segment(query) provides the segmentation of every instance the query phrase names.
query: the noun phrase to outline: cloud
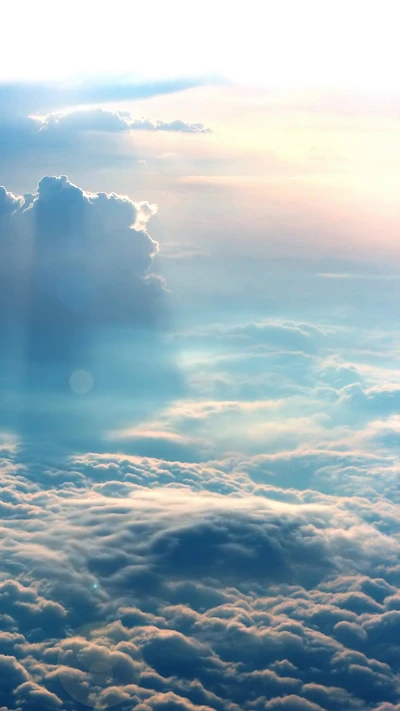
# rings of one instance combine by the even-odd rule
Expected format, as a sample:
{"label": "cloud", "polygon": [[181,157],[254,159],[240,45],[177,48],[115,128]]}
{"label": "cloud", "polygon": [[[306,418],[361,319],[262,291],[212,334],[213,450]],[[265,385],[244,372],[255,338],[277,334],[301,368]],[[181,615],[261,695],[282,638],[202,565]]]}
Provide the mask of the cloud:
{"label": "cloud", "polygon": [[[76,702],[89,701],[96,708],[190,711],[260,711],[265,708],[298,711],[393,711],[399,703],[400,676],[398,639],[400,598],[399,468],[396,456],[397,353],[393,344],[398,335],[282,318],[233,321],[176,335],[170,350],[158,336],[165,293],[163,283],[151,274],[158,247],[146,231],[155,207],[120,195],[86,192],[65,179],[47,176],[34,194],[22,196],[0,191],[3,301],[2,404],[0,539],[0,667],[6,680],[0,702],[6,709],[76,708]],[[165,404],[174,371],[167,359],[181,345],[186,391]],[[71,374],[84,369],[91,375],[92,390],[85,396],[68,387]],[[29,414],[20,429],[14,428],[13,411],[20,401]],[[141,401],[142,388],[153,400],[146,408]],[[74,404],[66,406],[60,382]],[[378,441],[379,431],[385,439],[391,430],[392,443]],[[65,452],[55,445],[69,437]]]}
{"label": "cloud", "polygon": [[[397,629],[399,612],[392,607],[399,594],[398,556],[400,543],[386,503],[378,506],[373,497],[323,495],[314,489],[298,493],[298,504],[285,503],[289,490],[261,486],[245,476],[246,462],[236,469],[233,462],[182,464],[117,455],[97,454],[76,456],[69,464],[58,459],[58,468],[35,467],[25,458],[24,450],[4,449],[3,463],[20,467],[17,474],[5,468],[0,477],[3,500],[11,503],[10,512],[0,512],[3,535],[0,550],[4,580],[0,586],[0,610],[3,632],[0,636],[0,663],[7,666],[7,688],[3,687],[2,703],[7,707],[75,708],[76,700],[91,699],[99,710],[117,702],[122,710],[138,705],[148,708],[205,709],[282,708],[305,711],[377,708],[398,702],[399,679]],[[385,521],[390,534],[381,533]],[[218,483],[225,492],[214,493]],[[12,513],[19,516],[17,528]]]}
{"label": "cloud", "polygon": [[157,254],[158,244],[150,238],[146,231],[146,223],[158,208],[147,202],[135,203],[127,197],[111,194],[86,192],[70,182],[66,176],[56,177],[45,176],[40,182],[36,194],[19,199],[4,190],[1,194],[7,220],[0,225],[2,257],[2,310],[4,315],[7,295],[7,313],[21,307],[21,298],[25,296],[32,320],[39,330],[48,327],[49,321],[64,326],[73,317],[77,323],[79,319],[90,323],[135,321],[146,308],[146,299],[162,291],[161,282],[149,275],[153,257]]}
{"label": "cloud", "polygon": [[[26,181],[36,180],[42,171],[67,172],[86,176],[91,168],[96,181],[99,170],[114,168],[118,170],[123,164],[131,170],[136,170],[146,158],[152,160],[151,155],[143,154],[143,145],[144,134],[139,138],[138,133],[157,133],[161,141],[161,135],[166,133],[192,136],[209,134],[213,131],[200,123],[191,123],[180,119],[171,121],[153,120],[146,118],[135,118],[130,112],[109,110],[104,107],[55,112],[39,117],[32,115],[3,115],[0,119],[0,157],[2,173],[0,177],[0,181],[5,183],[14,179],[16,185],[20,184],[21,174]],[[128,140],[135,132],[138,140]],[[152,156],[156,163],[160,161]],[[102,140],[98,141],[100,133]],[[154,164],[158,171],[159,166]]]}
{"label": "cloud", "polygon": [[344,410],[347,408],[351,411],[357,410],[360,414],[367,418],[371,417],[371,415],[380,416],[387,416],[398,412],[400,401],[400,385],[382,385],[365,389],[358,383],[352,383],[342,388],[340,392],[340,396],[337,405]]}
{"label": "cloud", "polygon": [[110,446],[121,447],[125,453],[130,452],[143,456],[150,452],[152,457],[172,461],[176,460],[181,461],[194,461],[210,458],[214,454],[213,449],[207,441],[199,438],[192,438],[166,431],[148,430],[139,427],[126,430],[117,431],[113,431],[106,435],[106,439]]}
{"label": "cloud", "polygon": [[276,711],[280,710],[285,711],[323,711],[322,707],[296,695],[290,694],[284,697],[277,697],[268,701],[265,707],[268,711]]}
{"label": "cloud", "polygon": [[[147,118],[135,119],[131,113],[126,111],[113,111],[100,108],[95,109],[79,110],[64,113],[52,113],[40,119],[36,119],[36,125],[40,132],[69,131],[69,132],[90,131],[116,132],[123,131],[134,131],[138,130],[175,132],[197,134],[211,133],[212,131],[201,123],[190,123],[180,120],[176,120],[167,122],[160,120],[153,121]],[[35,121],[35,117],[32,117],[31,121]]]}
{"label": "cloud", "polygon": [[[164,399],[167,392],[178,386],[179,375],[171,348],[161,343],[161,332],[168,327],[167,294],[164,280],[150,270],[160,245],[147,233],[147,223],[157,211],[157,205],[146,201],[133,202],[129,197],[105,192],[88,192],[75,185],[65,177],[44,176],[40,181],[36,192],[19,197],[3,189],[0,193],[1,216],[0,221],[0,305],[2,346],[0,379],[5,396],[0,411],[0,420],[7,427],[36,439],[45,432],[57,438],[89,434],[91,421],[98,432],[111,409],[99,400],[120,394],[119,415],[111,420],[116,427],[131,396],[136,398],[136,417],[143,417],[144,400]],[[91,391],[82,402],[77,395],[82,389],[73,387],[75,375],[84,372],[90,385],[83,392]]]}
{"label": "cloud", "polygon": [[79,106],[110,102],[149,98],[154,96],[173,93],[206,84],[205,79],[187,78],[181,78],[140,83],[116,78],[112,81],[90,81],[74,84],[70,82],[65,84],[53,83],[42,84],[36,83],[0,83],[0,105],[2,115],[25,115],[61,109],[72,106]]}
{"label": "cloud", "polygon": [[24,204],[24,198],[15,196],[13,193],[7,191],[4,186],[0,186],[0,219],[4,219],[6,217],[11,215],[19,210]]}
{"label": "cloud", "polygon": [[274,348],[286,348],[290,350],[298,350],[307,353],[314,352],[319,339],[323,339],[323,333],[320,329],[313,327],[308,324],[298,324],[290,322],[275,323],[271,322],[251,323],[241,326],[234,326],[228,329],[224,329],[221,335],[224,340],[230,341],[243,340],[255,344],[267,344]]}

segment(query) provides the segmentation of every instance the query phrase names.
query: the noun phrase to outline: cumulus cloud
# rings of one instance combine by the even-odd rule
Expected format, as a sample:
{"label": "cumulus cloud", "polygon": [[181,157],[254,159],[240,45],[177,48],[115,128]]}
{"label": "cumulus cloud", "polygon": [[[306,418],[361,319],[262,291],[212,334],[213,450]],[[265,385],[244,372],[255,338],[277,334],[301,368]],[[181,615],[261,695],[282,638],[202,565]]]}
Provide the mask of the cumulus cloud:
{"label": "cumulus cloud", "polygon": [[[377,507],[374,498],[324,495],[310,489],[298,494],[297,503],[288,503],[288,489],[257,484],[229,461],[189,465],[117,455],[82,455],[51,469],[35,469],[5,445],[1,483],[4,501],[10,501],[11,510],[1,517],[4,535],[0,549],[4,579],[0,586],[0,611],[4,631],[0,637],[0,665],[7,667],[7,683],[1,701],[8,708],[73,708],[78,700],[99,708],[120,707],[233,710],[270,708],[303,710],[382,709],[398,703],[400,674],[397,636],[398,612],[393,601],[399,598],[398,541],[385,503]],[[385,520],[393,533],[382,534]]]}
{"label": "cumulus cloud", "polygon": [[[356,370],[368,398],[381,398],[378,383],[381,372],[329,355],[337,337],[327,328],[286,323],[281,330],[275,322],[268,338],[268,327],[219,330],[210,340],[214,368],[247,378],[244,351],[249,350],[266,363],[275,378],[284,371],[292,386],[270,393],[270,400],[195,399],[177,399],[150,428],[146,422],[115,430],[100,451],[32,462],[30,450],[5,436],[2,448],[2,555],[4,575],[0,595],[3,630],[0,648],[14,670],[4,703],[11,707],[40,703],[73,709],[78,697],[105,708],[117,703],[121,707],[235,710],[275,709],[392,711],[399,702],[400,677],[398,635],[400,601],[398,464],[394,455],[366,447],[364,440],[355,440],[365,415],[354,422],[354,431],[346,439],[318,446],[280,447],[277,452],[237,453],[216,458],[216,434],[201,438],[201,428],[208,424],[209,434],[236,416],[283,417],[280,427],[287,423],[287,408],[313,412],[323,403],[330,415],[344,418],[353,402],[341,403],[348,384],[335,383],[337,369]],[[326,419],[325,428],[334,440],[332,420]],[[393,411],[385,396],[377,405]],[[99,659],[103,665],[101,675],[93,667]],[[207,366],[199,360],[195,365],[197,371]],[[374,406],[367,416],[376,417]]]}
{"label": "cumulus cloud", "polygon": [[143,130],[148,131],[165,131],[198,134],[213,132],[201,123],[190,123],[180,120],[176,120],[167,122],[160,120],[153,121],[148,118],[135,119],[131,112],[121,111],[114,111],[101,108],[96,109],[78,110],[65,113],[55,113],[47,115],[40,119],[32,117],[31,121],[36,121],[36,126],[41,132],[46,131],[96,131],[111,132]]}
{"label": "cumulus cloud", "polygon": [[16,212],[23,206],[25,201],[23,197],[19,197],[10,192],[8,192],[4,186],[0,186],[0,219],[3,219],[7,216],[11,215]]}
{"label": "cumulus cloud", "polygon": [[[186,392],[165,405],[158,400],[171,381],[167,350],[153,334],[166,289],[151,272],[158,248],[146,230],[156,207],[120,195],[87,192],[63,178],[45,177],[34,194],[19,196],[0,190],[3,349],[1,374],[4,397],[0,451],[0,555],[2,574],[0,585],[0,706],[7,710],[74,709],[78,703],[104,708],[177,711],[255,711],[279,709],[291,711],[397,711],[400,699],[399,632],[400,599],[399,470],[396,453],[398,382],[396,351],[389,339],[382,357],[382,336],[359,329],[355,338],[347,327],[263,317],[180,333],[170,340],[182,347]],[[88,351],[93,394],[80,400],[80,417],[58,397],[60,368],[66,370],[64,384]],[[81,435],[65,452],[53,446],[56,428]],[[30,415],[14,437],[12,412],[23,396]],[[156,406],[143,409],[138,393],[149,386]],[[119,125],[122,116],[103,111],[99,125]],[[19,372],[9,366],[19,348],[28,365]],[[67,392],[78,400],[81,380]],[[87,435],[106,426],[108,437]]]}
{"label": "cumulus cloud", "polygon": [[[70,351],[83,345],[91,330],[101,325],[136,324],[150,325],[153,320],[154,304],[163,291],[163,282],[150,273],[151,262],[158,250],[158,245],[146,232],[146,223],[156,211],[156,206],[147,202],[135,203],[127,197],[111,194],[86,192],[70,182],[66,176],[42,178],[36,194],[17,198],[6,191],[2,192],[3,215],[0,226],[1,274],[0,306],[4,328],[8,327],[8,335],[19,329],[27,336],[25,355],[29,359],[68,359]],[[3,347],[12,349],[14,341],[10,336]]]}
{"label": "cumulus cloud", "polygon": [[[6,182],[11,176],[32,175],[35,181],[38,174],[35,169],[58,172],[69,172],[90,167],[94,169],[119,165],[123,159],[133,170],[138,160],[144,158],[132,142],[128,145],[123,138],[131,132],[168,132],[193,135],[212,133],[211,129],[198,122],[190,122],[180,119],[168,121],[134,116],[128,111],[107,109],[107,103],[146,97],[190,87],[190,82],[170,82],[136,87],[129,84],[122,85],[117,82],[112,86],[88,85],[84,87],[19,85],[15,86],[0,83],[0,155],[2,171],[0,182]],[[102,132],[102,141],[97,140]]]}
{"label": "cumulus cloud", "polygon": [[[0,306],[2,348],[0,377],[5,395],[0,413],[1,422],[9,428],[13,425],[26,431],[46,432],[58,421],[58,428],[68,434],[75,419],[71,412],[68,428],[61,424],[62,412],[67,422],[69,408],[68,393],[82,391],[80,384],[75,387],[74,373],[86,373],[87,391],[95,384],[95,391],[108,397],[110,392],[137,397],[137,414],[140,418],[139,400],[147,393],[151,398],[162,397],[169,387],[175,387],[178,377],[171,352],[160,344],[160,332],[167,326],[166,289],[164,280],[150,270],[160,245],[147,233],[147,223],[157,211],[157,206],[147,201],[134,202],[130,198],[112,193],[84,191],[65,177],[44,176],[40,181],[36,193],[16,196],[4,189],[0,191],[0,244],[1,266]],[[97,420],[109,410],[86,398],[86,403],[76,412],[81,419],[78,429],[83,433],[82,422],[86,421],[86,432],[94,412]],[[21,424],[21,418],[27,418],[27,424]]]}
{"label": "cumulus cloud", "polygon": [[161,289],[161,284],[148,275],[153,258],[159,245],[148,236],[145,224],[157,210],[156,206],[145,202],[135,203],[126,197],[113,194],[86,192],[70,182],[66,176],[41,178],[36,194],[17,198],[4,190],[0,193],[2,209],[2,222],[0,226],[0,241],[2,253],[2,310],[4,314],[7,296],[7,313],[21,305],[21,299],[25,297],[35,322],[43,324],[53,315],[54,322],[66,320],[70,312],[95,322],[100,320],[119,321],[135,319],[145,307],[144,295]]}

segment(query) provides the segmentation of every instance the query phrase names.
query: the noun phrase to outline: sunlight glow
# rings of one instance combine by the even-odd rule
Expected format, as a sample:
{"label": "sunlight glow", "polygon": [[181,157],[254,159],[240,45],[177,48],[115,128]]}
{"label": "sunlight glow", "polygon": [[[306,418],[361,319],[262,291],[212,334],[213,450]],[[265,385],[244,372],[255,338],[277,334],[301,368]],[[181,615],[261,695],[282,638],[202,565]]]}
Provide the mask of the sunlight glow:
{"label": "sunlight glow", "polygon": [[[217,3],[205,0],[196,9],[182,0],[144,5],[125,0],[100,5],[92,0],[83,3],[73,0],[62,6],[49,0],[24,5],[22,23],[20,3],[7,3],[3,10],[0,76],[17,79],[46,80],[74,77],[116,75],[139,81],[164,76],[218,76],[237,82],[262,86],[302,86],[311,85],[382,89],[391,91],[399,88],[398,70],[400,50],[397,39],[398,5],[394,0],[378,0],[326,3],[319,0],[284,0],[280,2],[249,0],[245,6],[221,0]],[[34,23],[37,29],[34,36],[30,31]]]}

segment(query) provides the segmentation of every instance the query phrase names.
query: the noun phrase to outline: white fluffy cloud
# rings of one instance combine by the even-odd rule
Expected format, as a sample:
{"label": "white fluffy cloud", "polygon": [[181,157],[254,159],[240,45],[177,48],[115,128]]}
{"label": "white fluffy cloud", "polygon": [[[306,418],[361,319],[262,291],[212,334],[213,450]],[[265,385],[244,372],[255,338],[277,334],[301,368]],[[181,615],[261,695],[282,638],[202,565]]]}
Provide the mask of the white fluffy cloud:
{"label": "white fluffy cloud", "polygon": [[[0,587],[1,622],[0,651],[9,682],[0,701],[6,708],[75,708],[78,699],[101,709],[117,704],[121,708],[238,711],[284,710],[293,711],[393,711],[400,699],[399,630],[400,602],[398,463],[386,446],[369,446],[378,413],[389,427],[397,375],[371,356],[373,334],[361,332],[350,361],[347,331],[304,323],[269,321],[181,334],[174,340],[200,354],[185,367],[195,369],[188,397],[176,399],[150,420],[110,431],[101,449],[65,458],[56,451],[32,458],[32,448],[4,436],[2,451],[1,559],[4,578]],[[280,419],[285,447],[276,439],[274,451],[261,440],[260,452],[237,425],[250,419]],[[269,397],[231,399],[232,389],[250,377],[263,384]],[[320,419],[316,446],[306,441],[304,427],[323,406],[326,419]],[[118,213],[112,221],[137,219],[131,204],[109,203]],[[233,444],[230,454],[220,455],[217,438],[224,427]],[[291,447],[287,432],[297,427],[300,445]],[[93,197],[98,215],[110,198]],[[359,414],[359,389],[370,406]],[[225,377],[225,393],[215,386],[215,377]],[[53,181],[43,187],[42,197],[52,196]],[[210,400],[204,398],[204,383],[209,377]],[[372,430],[363,431],[365,421]]]}
{"label": "white fluffy cloud", "polygon": [[2,274],[1,303],[2,313],[15,316],[23,306],[23,299],[32,311],[32,321],[43,324],[65,320],[73,312],[77,321],[81,318],[90,325],[99,321],[112,322],[135,320],[146,307],[146,303],[163,288],[161,282],[148,274],[159,245],[147,233],[145,225],[158,208],[147,202],[134,202],[127,197],[114,194],[86,192],[69,181],[66,176],[56,177],[45,176],[40,182],[36,194],[17,197],[3,190],[0,194],[1,216],[0,230],[1,270]]}
{"label": "white fluffy cloud", "polygon": [[[71,183],[67,177],[44,176],[39,183],[36,193],[16,196],[5,190],[0,191],[0,335],[2,348],[0,359],[0,382],[3,395],[0,410],[0,425],[5,431],[24,432],[34,445],[46,433],[46,437],[69,438],[72,432],[80,438],[101,430],[109,417],[113,424],[120,419],[125,407],[136,417],[140,417],[145,400],[163,399],[178,383],[178,374],[173,355],[162,341],[162,330],[167,322],[168,297],[164,279],[152,272],[152,265],[160,245],[147,233],[147,223],[156,212],[158,206],[146,201],[133,202],[129,197],[105,192],[88,192]],[[73,378],[82,371],[88,374],[89,388],[83,387],[87,398],[78,398]],[[123,402],[109,406],[118,393]]]}
{"label": "white fluffy cloud", "polygon": [[[86,192],[63,177],[46,176],[35,194],[20,197],[0,189],[1,292],[4,338],[1,377],[4,384],[0,472],[0,677],[0,710],[75,709],[78,703],[143,711],[275,711],[396,711],[400,697],[399,633],[400,606],[398,446],[398,392],[396,336],[357,325],[356,337],[347,326],[264,317],[241,322],[236,313],[223,324],[173,335],[171,350],[181,348],[180,366],[184,371],[184,392],[160,405],[160,392],[171,387],[171,370],[165,369],[166,349],[152,333],[164,291],[163,282],[150,272],[159,246],[146,231],[156,206],[119,195]],[[42,133],[75,130],[127,130],[121,114],[89,113],[50,118]],[[104,357],[107,369],[93,367],[93,400],[67,390],[77,407],[64,407],[67,398],[56,397],[85,351],[91,350],[94,366]],[[7,369],[7,349],[15,346],[10,363],[19,347],[25,368]],[[148,385],[156,405],[142,409],[138,390]],[[58,429],[74,435],[73,445],[61,451]],[[23,423],[14,428],[10,412],[22,402]],[[65,364],[65,381],[56,379],[53,362]]]}
{"label": "white fluffy cloud", "polygon": [[201,123],[190,123],[180,120],[167,121],[157,120],[153,121],[148,118],[135,118],[130,112],[122,111],[115,111],[100,108],[96,109],[78,110],[65,113],[56,113],[50,114],[40,119],[36,119],[36,127],[42,131],[77,131],[98,131],[111,132],[143,130],[148,131],[157,131],[176,132],[196,134],[211,133],[212,131]]}
{"label": "white fluffy cloud", "polygon": [[301,710],[378,709],[398,702],[400,675],[397,634],[400,612],[399,539],[393,524],[399,507],[360,496],[324,495],[312,490],[296,491],[256,483],[231,461],[189,465],[117,455],[83,455],[50,470],[30,463],[5,445],[1,480],[3,507],[1,511],[3,536],[1,547],[3,581],[0,585],[0,609],[3,631],[0,637],[0,665],[6,669],[7,685],[2,687],[2,704],[8,708],[75,708],[76,699],[102,709],[118,703],[121,708],[216,709],[263,708]]}

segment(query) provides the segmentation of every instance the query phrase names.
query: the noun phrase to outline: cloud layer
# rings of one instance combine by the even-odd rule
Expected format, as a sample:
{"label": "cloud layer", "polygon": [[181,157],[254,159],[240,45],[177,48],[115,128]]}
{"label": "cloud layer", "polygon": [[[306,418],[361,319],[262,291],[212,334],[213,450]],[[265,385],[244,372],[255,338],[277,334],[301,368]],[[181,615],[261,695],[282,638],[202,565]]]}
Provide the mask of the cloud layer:
{"label": "cloud layer", "polygon": [[[146,229],[156,210],[145,185],[149,203],[111,192],[89,192],[62,176],[45,175],[32,195],[0,188],[0,389],[0,711],[121,707],[141,711],[400,711],[399,418],[398,330],[387,320],[386,303],[396,281],[367,277],[338,263],[297,261],[293,267],[259,259],[255,243],[246,240],[258,213],[263,244],[268,250],[268,207],[261,187],[251,206],[239,188],[227,206],[223,191],[185,184],[180,192],[158,193],[178,229],[182,211],[190,204],[185,224],[194,228],[187,254],[172,229],[168,261],[157,258],[159,246]],[[208,134],[203,124],[138,120],[130,114],[102,109],[64,112],[64,107],[133,97],[132,87],[102,87],[82,92],[0,88],[0,98],[8,113],[0,138],[3,157],[35,155],[63,162],[69,151],[83,170],[87,154],[79,151],[90,142],[103,166],[107,149],[130,170],[133,157],[113,153],[112,147],[135,143],[129,131],[150,131],[147,140],[205,147],[204,138],[160,135],[164,132]],[[222,212],[233,216],[225,240],[219,240]],[[172,84],[135,89],[136,95],[174,89]],[[201,155],[199,166],[216,173],[215,161]],[[171,304],[178,305],[174,323],[167,318]],[[289,211],[296,229],[308,229]],[[164,243],[164,227],[154,222]],[[170,293],[159,273],[167,273]],[[182,171],[191,171],[182,154]]]}
{"label": "cloud layer", "polygon": [[33,467],[23,461],[22,452],[5,443],[2,474],[3,576],[0,593],[3,632],[0,638],[1,663],[8,682],[2,689],[2,704],[9,708],[75,708],[76,700],[103,709],[118,703],[122,708],[241,709],[373,709],[398,702],[400,674],[397,635],[400,611],[399,540],[392,527],[392,518],[399,515],[398,506],[361,497],[323,495],[313,491],[297,492],[253,483],[252,478],[226,462],[191,465],[111,455],[85,455],[72,459],[65,468]]}

